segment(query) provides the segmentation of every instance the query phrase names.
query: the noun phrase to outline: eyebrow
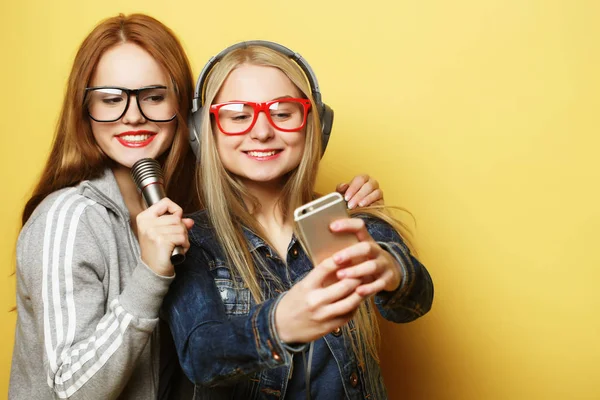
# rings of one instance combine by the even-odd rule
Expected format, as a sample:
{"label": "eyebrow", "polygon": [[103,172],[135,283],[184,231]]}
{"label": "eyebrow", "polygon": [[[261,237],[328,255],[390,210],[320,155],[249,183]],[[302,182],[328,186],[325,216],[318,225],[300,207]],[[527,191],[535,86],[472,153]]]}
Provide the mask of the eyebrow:
{"label": "eyebrow", "polygon": [[288,95],[283,95],[285,96],[280,96],[272,99],[271,101],[283,99],[290,98],[299,98],[294,96]]}

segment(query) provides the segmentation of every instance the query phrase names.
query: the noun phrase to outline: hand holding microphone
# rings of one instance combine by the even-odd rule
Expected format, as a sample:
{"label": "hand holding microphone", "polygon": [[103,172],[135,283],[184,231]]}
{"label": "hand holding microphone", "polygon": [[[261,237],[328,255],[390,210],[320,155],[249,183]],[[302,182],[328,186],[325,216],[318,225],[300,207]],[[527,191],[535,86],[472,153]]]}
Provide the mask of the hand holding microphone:
{"label": "hand holding microphone", "polygon": [[[138,229],[142,230],[143,226],[156,224],[157,218],[160,219],[161,224],[154,226],[154,240],[159,234],[175,243],[180,242],[184,242],[188,246],[187,238],[185,230],[181,225],[181,219],[182,211],[180,207],[168,199],[160,201],[165,198],[164,181],[162,170],[159,163],[155,160],[150,158],[145,158],[137,161],[131,168],[131,175],[137,187],[149,208],[138,216]],[[176,245],[170,257],[170,262],[174,265],[182,263],[185,259],[185,251],[182,245]],[[162,258],[153,253],[153,258]],[[190,227],[184,221],[185,229]],[[156,203],[161,203],[157,207],[152,208]],[[142,239],[140,234],[140,245],[142,248]],[[157,250],[151,246],[146,246],[151,248],[152,251]]]}

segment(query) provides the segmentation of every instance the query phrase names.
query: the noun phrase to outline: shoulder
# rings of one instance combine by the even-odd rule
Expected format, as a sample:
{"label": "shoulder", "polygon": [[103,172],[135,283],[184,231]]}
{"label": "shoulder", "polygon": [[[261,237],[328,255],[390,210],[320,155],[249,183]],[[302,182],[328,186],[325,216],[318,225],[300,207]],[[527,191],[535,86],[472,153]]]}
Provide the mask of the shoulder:
{"label": "shoulder", "polygon": [[209,214],[205,209],[186,216],[194,220],[194,226],[189,231],[189,239],[192,252],[200,251],[206,257],[210,259],[224,259],[224,253],[216,232],[210,218]]}
{"label": "shoulder", "polygon": [[200,245],[206,244],[216,240],[216,234],[208,213],[206,210],[202,210],[188,215],[185,217],[193,219],[194,223],[193,227],[189,230],[190,236],[190,240],[193,244]]}
{"label": "shoulder", "polygon": [[56,228],[67,223],[72,223],[74,219],[89,218],[91,215],[106,214],[106,209],[95,201],[83,195],[77,186],[62,189],[54,192],[47,196],[36,208],[29,219],[23,227],[24,231],[34,230],[42,227],[46,229]]}
{"label": "shoulder", "polygon": [[81,194],[78,187],[69,187],[54,192],[47,196],[36,208],[21,230],[17,244],[17,257],[31,252],[37,254],[41,250],[48,251],[50,247],[63,249],[68,245],[75,243],[76,245],[84,241],[85,247],[89,249],[94,246],[99,231],[112,231],[111,226],[106,209],[93,200]]}

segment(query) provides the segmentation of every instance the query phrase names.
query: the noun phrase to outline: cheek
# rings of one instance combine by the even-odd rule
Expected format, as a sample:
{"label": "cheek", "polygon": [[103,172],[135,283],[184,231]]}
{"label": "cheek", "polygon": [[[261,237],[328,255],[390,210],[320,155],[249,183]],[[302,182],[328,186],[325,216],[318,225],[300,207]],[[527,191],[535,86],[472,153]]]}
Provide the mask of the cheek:
{"label": "cheek", "polygon": [[175,136],[177,132],[177,121],[175,120],[170,122],[167,125],[162,128],[166,134],[166,138],[165,142],[169,147],[173,143]]}
{"label": "cheek", "polygon": [[286,144],[294,149],[294,153],[299,155],[303,154],[304,149],[306,144],[306,134],[303,132],[290,132],[294,135],[289,135],[286,141]]}
{"label": "cheek", "polygon": [[235,159],[236,155],[238,155],[238,150],[244,139],[245,135],[241,136],[228,136],[218,132],[215,137],[216,148],[220,159],[223,164],[228,170],[236,164]]}
{"label": "cheek", "polygon": [[93,136],[97,144],[100,144],[107,141],[112,135],[112,128],[111,128],[113,124],[107,123],[99,123],[91,120],[90,125]]}

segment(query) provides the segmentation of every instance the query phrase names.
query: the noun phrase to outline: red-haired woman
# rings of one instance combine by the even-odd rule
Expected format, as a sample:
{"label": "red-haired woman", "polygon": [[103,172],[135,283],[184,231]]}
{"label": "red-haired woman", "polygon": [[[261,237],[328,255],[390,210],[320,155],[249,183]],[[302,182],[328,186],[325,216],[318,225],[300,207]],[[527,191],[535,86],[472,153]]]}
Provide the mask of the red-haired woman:
{"label": "red-haired woman", "polygon": [[[187,232],[192,223],[181,215],[198,207],[193,201],[195,160],[187,141],[187,119],[192,97],[192,75],[188,60],[178,40],[171,30],[154,18],[138,14],[110,18],[100,23],[81,44],[72,67],[51,153],[37,185],[23,212],[23,226],[17,245],[17,304],[18,318],[10,384],[10,398],[140,398],[158,398],[159,349],[158,310],[173,278],[173,267],[168,259],[175,245],[188,247]],[[144,156],[158,159],[163,167],[168,198],[146,209],[130,176],[130,166]]]}

